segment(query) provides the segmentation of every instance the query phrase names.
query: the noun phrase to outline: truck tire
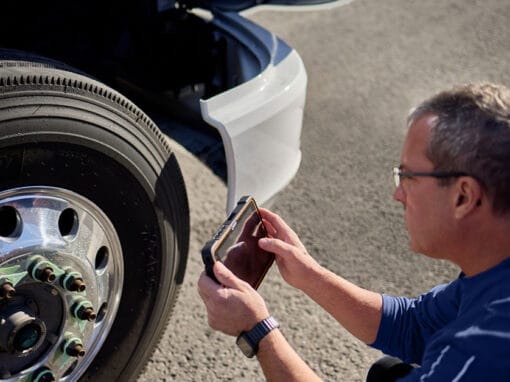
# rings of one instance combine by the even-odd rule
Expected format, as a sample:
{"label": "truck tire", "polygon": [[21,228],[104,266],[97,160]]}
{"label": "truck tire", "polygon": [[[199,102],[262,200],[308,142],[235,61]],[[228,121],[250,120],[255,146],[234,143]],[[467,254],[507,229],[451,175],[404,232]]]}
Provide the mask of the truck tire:
{"label": "truck tire", "polygon": [[145,365],[165,328],[184,275],[189,241],[189,211],[184,181],[177,161],[166,139],[150,119],[130,101],[106,85],[52,61],[27,56],[10,59],[3,53],[0,62],[0,381],[16,381],[31,376],[32,380],[96,381],[135,380]]}

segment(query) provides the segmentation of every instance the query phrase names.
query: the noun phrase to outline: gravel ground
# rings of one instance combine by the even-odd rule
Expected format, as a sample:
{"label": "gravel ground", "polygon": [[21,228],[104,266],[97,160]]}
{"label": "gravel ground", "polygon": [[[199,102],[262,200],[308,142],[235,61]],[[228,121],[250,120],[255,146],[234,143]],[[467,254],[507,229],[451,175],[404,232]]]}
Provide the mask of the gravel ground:
{"label": "gravel ground", "polygon": [[[400,148],[405,134],[405,117],[409,109],[420,100],[447,86],[462,82],[488,80],[509,85],[510,39],[510,3],[506,0],[356,0],[349,4],[329,11],[297,12],[259,12],[249,17],[279,35],[301,54],[309,73],[308,95],[302,140],[303,160],[300,171],[273,206],[299,234],[312,255],[328,268],[367,288],[387,293],[413,296],[456,276],[459,271],[448,264],[410,253],[403,224],[401,207],[392,200],[391,166],[398,164]],[[234,339],[208,330],[205,312],[196,290],[196,282],[202,268],[199,250],[224,218],[225,185],[195,158],[180,150],[179,154],[190,196],[192,231],[189,265],[183,287],[168,329],[140,381],[262,381],[263,377],[256,361],[245,359],[234,345]],[[285,284],[273,268],[260,290],[273,314],[281,323],[283,332],[299,353],[320,376],[329,381],[363,381],[368,367],[380,354],[357,341],[304,295]]]}
{"label": "gravel ground", "polygon": [[[146,371],[138,380],[147,382],[162,381],[263,381],[263,375],[256,361],[246,359],[235,346],[234,339],[213,331],[208,328],[205,310],[196,290],[196,282],[203,269],[203,265],[199,253],[203,243],[207,240],[224,217],[225,185],[195,159],[183,151],[179,150],[179,157],[184,173],[194,173],[192,178],[186,179],[188,184],[195,184],[195,187],[189,187],[192,227],[190,255],[186,277],[169,326],[149,364]],[[362,380],[366,372],[363,367],[376,360],[380,353],[370,349],[352,337],[327,314],[320,309],[309,299],[298,291],[288,286],[280,277],[277,269],[273,267],[260,288],[260,292],[265,298],[273,314],[282,324],[282,330],[288,339],[317,372],[326,379],[333,380],[342,375],[342,380],[351,381]]]}

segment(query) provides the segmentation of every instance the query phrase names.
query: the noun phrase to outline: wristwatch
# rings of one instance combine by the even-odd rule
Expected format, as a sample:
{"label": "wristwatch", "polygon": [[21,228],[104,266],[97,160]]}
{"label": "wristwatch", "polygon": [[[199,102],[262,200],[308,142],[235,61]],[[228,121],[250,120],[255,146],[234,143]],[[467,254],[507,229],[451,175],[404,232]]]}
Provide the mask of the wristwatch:
{"label": "wristwatch", "polygon": [[269,333],[274,329],[280,326],[278,322],[271,316],[257,323],[252,329],[247,332],[243,332],[237,337],[236,343],[240,348],[244,354],[244,355],[251,359],[258,351],[258,346],[261,340]]}

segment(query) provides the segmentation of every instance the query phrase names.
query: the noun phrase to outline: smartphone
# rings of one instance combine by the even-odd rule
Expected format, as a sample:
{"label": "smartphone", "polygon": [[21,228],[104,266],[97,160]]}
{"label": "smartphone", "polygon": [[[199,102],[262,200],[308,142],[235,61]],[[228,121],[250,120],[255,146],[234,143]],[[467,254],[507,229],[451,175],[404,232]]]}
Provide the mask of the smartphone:
{"label": "smartphone", "polygon": [[274,254],[262,250],[258,245],[258,239],[267,236],[267,231],[261,219],[255,200],[250,196],[244,196],[239,201],[234,209],[218,230],[211,240],[206,243],[201,252],[207,275],[218,282],[213,271],[214,262],[221,261],[238,277],[249,283],[253,288],[257,289],[274,261]]}

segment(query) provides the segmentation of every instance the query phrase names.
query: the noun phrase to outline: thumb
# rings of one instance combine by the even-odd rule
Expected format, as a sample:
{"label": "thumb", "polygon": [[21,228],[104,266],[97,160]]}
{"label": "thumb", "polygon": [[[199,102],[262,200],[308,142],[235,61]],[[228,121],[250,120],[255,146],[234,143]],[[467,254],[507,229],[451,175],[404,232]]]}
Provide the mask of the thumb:
{"label": "thumb", "polygon": [[241,289],[244,282],[240,279],[229,269],[220,261],[216,261],[214,264],[213,269],[215,275],[217,279],[223,286],[234,289]]}

